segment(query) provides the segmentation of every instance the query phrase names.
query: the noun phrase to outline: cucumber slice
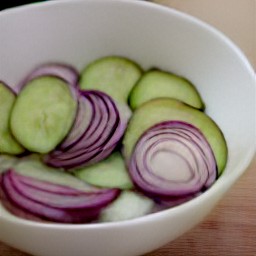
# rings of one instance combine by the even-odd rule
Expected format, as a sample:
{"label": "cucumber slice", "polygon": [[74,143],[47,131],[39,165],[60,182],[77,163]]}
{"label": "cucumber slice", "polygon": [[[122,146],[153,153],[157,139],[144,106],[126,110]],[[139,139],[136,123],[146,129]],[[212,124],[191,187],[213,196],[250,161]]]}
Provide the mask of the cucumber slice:
{"label": "cucumber slice", "polygon": [[43,181],[50,182],[56,184],[78,189],[85,191],[90,191],[97,190],[93,187],[88,184],[87,184],[74,176],[60,169],[50,167],[44,164],[40,161],[40,156],[36,155],[31,155],[33,156],[26,157],[22,159],[13,166],[14,170],[22,175],[27,176]]}
{"label": "cucumber slice", "polygon": [[142,73],[141,68],[135,63],[128,59],[121,57],[111,56],[98,59],[90,64],[82,71],[80,83],[80,87],[83,89],[90,89],[102,91],[109,95],[115,100],[119,102],[127,102],[129,93],[133,87],[140,77]]}
{"label": "cucumber slice", "polygon": [[177,100],[168,98],[161,98],[152,100],[145,103],[135,111],[128,125],[123,141],[123,149],[124,155],[127,160],[129,159],[132,153],[134,147],[141,135],[148,129],[154,125],[161,122],[171,120],[177,120],[187,122],[193,125],[201,130],[211,147],[215,156],[218,168],[218,172],[219,174],[224,170],[227,160],[228,151],[226,142],[222,132],[214,121],[207,115],[203,112],[199,110],[189,106]]}
{"label": "cucumber slice", "polygon": [[0,155],[0,174],[4,172],[10,168],[12,168],[17,162],[18,160],[19,159],[13,156],[7,155]]}
{"label": "cucumber slice", "polygon": [[135,109],[145,102],[150,100],[156,98],[168,97],[177,99],[187,104],[199,109],[203,110],[205,106],[198,91],[197,90],[194,85],[184,78],[173,74],[158,70],[150,70],[144,74],[135,86],[132,91],[129,98],[129,102],[132,109]]}
{"label": "cucumber slice", "polygon": [[100,216],[99,221],[102,222],[110,222],[127,220],[132,219],[143,216],[147,214],[151,213],[154,205],[154,202],[150,199],[144,196],[132,191],[123,191],[119,197],[112,203],[103,210]]}
{"label": "cucumber slice", "polygon": [[0,153],[13,154],[19,154],[23,152],[24,152],[24,148],[17,142],[11,133],[9,125],[9,122],[11,113],[16,97],[16,96],[7,86],[7,85],[0,81]]}
{"label": "cucumber slice", "polygon": [[112,188],[129,189],[133,187],[133,184],[131,180],[125,165],[123,158],[119,152],[114,152],[111,156],[104,160],[98,163],[75,171],[75,175],[82,180],[83,180],[92,185],[107,188]]}
{"label": "cucumber slice", "polygon": [[13,108],[10,125],[13,133],[17,140],[27,149],[33,152],[42,153],[47,153],[54,149],[65,137],[69,131],[75,119],[77,106],[77,101],[71,91],[68,84],[59,78],[51,76],[42,76],[31,81],[26,85],[17,98]]}

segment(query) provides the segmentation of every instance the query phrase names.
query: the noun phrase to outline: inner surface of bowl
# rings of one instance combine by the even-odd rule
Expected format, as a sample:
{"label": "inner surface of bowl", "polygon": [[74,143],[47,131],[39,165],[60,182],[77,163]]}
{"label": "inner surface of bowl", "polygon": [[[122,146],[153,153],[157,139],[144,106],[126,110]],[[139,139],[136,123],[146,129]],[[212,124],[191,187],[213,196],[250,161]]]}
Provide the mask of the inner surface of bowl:
{"label": "inner surface of bowl", "polygon": [[[43,242],[39,240],[47,233],[46,227],[52,230],[47,240],[54,239],[60,235],[64,242],[69,238],[70,243],[61,243],[64,249],[62,255],[70,255],[71,249],[74,255],[80,255],[78,242],[83,244],[85,239],[89,255],[103,255],[105,245],[111,248],[109,253],[104,255],[134,255],[144,253],[157,247],[177,237],[198,223],[212,208],[226,191],[243,172],[250,161],[255,150],[254,140],[255,130],[255,84],[253,71],[248,62],[238,48],[224,36],[213,28],[196,19],[182,13],[153,4],[142,1],[95,0],[56,1],[3,11],[0,15],[1,20],[0,25],[1,42],[0,51],[0,79],[11,85],[16,85],[32,68],[41,63],[55,61],[69,63],[81,70],[86,64],[100,57],[112,55],[124,56],[137,62],[145,69],[155,67],[181,75],[192,81],[198,89],[206,103],[206,112],[215,120],[222,130],[227,140],[229,152],[229,160],[223,175],[209,191],[188,203],[163,212],[135,220],[122,223],[68,226],[35,224],[12,217],[0,207],[0,239],[17,247],[39,255],[59,255],[58,242],[50,248],[45,248]],[[64,235],[62,231],[66,229],[76,231],[75,235]],[[33,233],[38,240],[32,245],[28,245]],[[24,231],[31,235],[18,239],[17,233],[21,235]],[[138,242],[140,235],[144,236],[144,245]],[[97,235],[100,242],[100,247],[95,241]],[[114,248],[117,243],[114,239],[118,239],[119,245]],[[9,230],[9,235],[5,234],[4,230]],[[109,230],[113,231],[109,237]]]}

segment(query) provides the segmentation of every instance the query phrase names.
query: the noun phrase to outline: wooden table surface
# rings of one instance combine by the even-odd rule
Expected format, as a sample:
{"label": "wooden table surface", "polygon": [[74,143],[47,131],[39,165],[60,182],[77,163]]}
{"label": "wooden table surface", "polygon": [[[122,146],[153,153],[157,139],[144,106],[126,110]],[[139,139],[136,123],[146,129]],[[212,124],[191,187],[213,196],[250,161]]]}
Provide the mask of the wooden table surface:
{"label": "wooden table surface", "polygon": [[[144,256],[167,256],[171,255],[176,256],[199,256],[203,255],[212,256],[256,256],[256,154],[248,169],[238,182],[236,183],[214,210],[202,223],[192,230],[176,240],[153,252]],[[174,8],[193,15],[213,25],[223,32],[235,42],[243,51],[256,70],[256,0],[155,0],[154,2]],[[18,251],[0,242],[0,256],[29,256],[26,254]]]}

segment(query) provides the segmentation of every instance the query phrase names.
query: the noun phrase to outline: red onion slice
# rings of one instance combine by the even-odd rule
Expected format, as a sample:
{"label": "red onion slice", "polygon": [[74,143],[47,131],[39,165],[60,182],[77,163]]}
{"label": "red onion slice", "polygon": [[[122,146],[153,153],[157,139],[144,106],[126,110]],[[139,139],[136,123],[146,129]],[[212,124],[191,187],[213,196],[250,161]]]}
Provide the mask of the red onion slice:
{"label": "red onion slice", "polygon": [[112,147],[118,144],[120,140],[124,134],[129,120],[132,114],[132,113],[128,105],[124,104],[116,103],[116,106],[119,113],[119,121],[113,135],[107,142],[104,147],[104,150]]}
{"label": "red onion slice", "polygon": [[[4,197],[5,201],[10,208],[19,214],[19,208],[22,216],[26,213],[31,216],[45,220],[68,223],[76,223],[85,222],[97,218],[98,214],[100,213],[101,209],[110,203],[118,196],[120,191],[117,189],[104,189],[99,193],[86,193],[82,191],[78,194],[69,193],[69,189],[74,190],[68,187],[64,194],[64,187],[62,185],[60,189],[62,193],[55,193],[52,189],[48,191],[41,189],[45,182],[36,180],[16,173],[12,170],[8,170],[2,175],[1,186],[1,197]],[[55,190],[59,191],[59,185],[51,184],[52,187],[56,186]],[[28,179],[29,186],[25,181],[27,179]],[[42,182],[38,189],[37,187],[40,182]],[[31,186],[34,180],[35,184]]]}
{"label": "red onion slice", "polygon": [[94,106],[98,111],[98,115],[94,117],[94,120],[92,120],[92,123],[96,124],[94,129],[90,129],[92,130],[86,132],[85,135],[82,140],[78,141],[71,150],[72,151],[76,151],[80,149],[85,149],[85,148],[91,151],[100,145],[104,140],[103,134],[109,122],[111,122],[111,116],[109,113],[107,106],[100,96],[99,97],[96,93],[88,91],[83,92],[83,96],[89,98],[94,102]]}
{"label": "red onion slice", "polygon": [[[46,156],[44,160],[49,165],[56,167],[61,167],[67,169],[82,167],[95,163],[109,156],[118,144],[123,135],[129,119],[131,112],[125,109],[124,113],[121,113],[118,108],[119,107],[107,94],[100,92],[91,90],[89,91],[80,91],[80,97],[85,99],[90,103],[90,107],[82,107],[78,110],[85,113],[79,113],[74,125],[71,131],[71,137],[69,137],[55,150]],[[89,121],[84,121],[86,124],[83,131],[82,126],[77,124],[81,117],[86,118],[87,116],[86,111],[89,111],[88,117]]]}
{"label": "red onion slice", "polygon": [[[53,183],[54,182],[49,182],[35,178],[23,175],[17,175],[17,173],[16,172],[12,172],[12,176],[13,176],[26,186],[39,190],[47,192],[49,192],[62,195],[72,195],[76,196],[77,195],[81,195],[81,190],[83,194],[91,194],[102,193],[103,190],[97,187],[91,186],[86,183],[82,184],[87,188],[86,192],[85,190],[75,189],[74,187],[70,187],[66,185],[62,185]],[[44,174],[47,175],[47,173]],[[37,171],[36,169],[35,172]]]}
{"label": "red onion slice", "polygon": [[73,146],[76,142],[82,139],[82,137],[90,127],[93,119],[95,115],[95,110],[92,105],[91,101],[84,97],[80,96],[79,95],[78,104],[78,110],[77,114],[76,119],[72,128],[65,140],[64,140],[58,148],[59,148],[61,152],[66,150]]}
{"label": "red onion slice", "polygon": [[153,197],[154,201],[155,201],[155,205],[153,211],[154,212],[156,212],[180,205],[186,202],[191,200],[196,197],[200,195],[203,192],[198,192],[200,193],[197,193],[185,196],[177,197]]}
{"label": "red onion slice", "polygon": [[[165,178],[161,178],[154,174],[154,169],[150,164],[149,169],[149,174],[144,178],[153,179],[152,182],[157,182],[162,183],[162,180],[170,182],[173,182],[173,190],[179,193],[175,187],[176,184],[180,190],[184,191],[192,189],[188,186],[190,185],[193,186],[196,191],[200,187],[202,182],[206,182],[207,178],[205,171],[199,175],[195,176],[194,170],[201,170],[197,163],[197,158],[201,156],[197,154],[199,153],[193,149],[195,148],[190,148],[191,145],[187,143],[188,140],[181,139],[183,138],[178,138],[172,134],[162,133],[158,135],[152,134],[151,141],[149,138],[147,145],[150,145],[149,150],[146,147],[139,150],[140,154],[146,156],[142,163],[146,163],[148,161],[153,161],[154,159],[150,160],[157,154],[162,152],[169,155],[173,157],[172,161],[176,162],[181,160],[185,166],[181,166],[180,169],[183,170],[187,167],[187,172],[184,174],[188,175],[191,180],[183,185],[183,187],[179,184],[179,180],[169,180]],[[147,150],[146,155],[143,151]],[[172,150],[173,147],[176,150]],[[178,151],[181,154],[177,154]],[[137,162],[140,163],[140,161]]]}
{"label": "red onion slice", "polygon": [[98,97],[98,101],[101,106],[102,115],[104,120],[102,120],[101,131],[99,128],[96,134],[95,132],[95,137],[98,138],[94,141],[95,143],[89,148],[92,150],[101,147],[106,144],[111,137],[112,139],[112,137],[115,132],[119,122],[120,118],[120,114],[114,101],[107,95],[101,92],[97,91],[87,91],[87,94],[88,93],[97,97]]}
{"label": "red onion slice", "polygon": [[28,212],[16,206],[16,204],[9,198],[7,194],[4,190],[0,179],[0,198],[1,202],[5,209],[14,215],[21,218],[31,220],[40,222],[44,222],[44,220],[43,219]]}
{"label": "red onion slice", "polygon": [[67,64],[61,63],[47,63],[39,66],[32,70],[23,80],[16,88],[18,92],[31,80],[37,77],[42,76],[55,76],[60,78],[69,84],[74,87],[78,87],[78,82],[79,74],[77,70],[72,66]]}
{"label": "red onion slice", "polygon": [[99,105],[98,98],[96,97],[91,96],[93,95],[81,95],[91,101],[93,109],[94,109],[94,115],[92,120],[91,121],[89,129],[84,132],[83,136],[80,140],[73,144],[73,147],[69,150],[73,151],[74,148],[74,151],[81,149],[87,148],[90,145],[91,141],[89,141],[91,138],[100,127],[101,129],[103,115],[100,104]]}
{"label": "red onion slice", "polygon": [[68,170],[97,163],[98,162],[107,157],[113,152],[116,147],[116,145],[112,145],[114,146],[108,148],[99,150],[100,149],[95,149],[94,151],[87,153],[89,152],[81,152],[77,153],[77,155],[64,154],[59,155],[59,157],[52,158],[48,158],[47,161],[53,166],[59,168],[64,168]]}
{"label": "red onion slice", "polygon": [[195,127],[187,123],[179,121],[168,121],[156,125],[147,130],[141,137],[137,143],[131,158],[128,164],[129,171],[134,182],[142,191],[153,196],[164,197],[182,197],[197,193],[211,186],[217,177],[217,171],[216,162],[210,146],[201,132]]}
{"label": "red onion slice", "polygon": [[116,194],[117,190],[104,190],[100,193],[84,193],[80,191],[80,193],[75,195],[74,194],[64,193],[59,194],[55,192],[42,190],[35,187],[29,186],[24,183],[20,181],[18,177],[12,173],[11,173],[9,178],[12,184],[21,195],[29,199],[34,201],[48,206],[57,208],[62,209],[68,209],[97,208],[105,206],[109,201],[112,201],[113,196]]}

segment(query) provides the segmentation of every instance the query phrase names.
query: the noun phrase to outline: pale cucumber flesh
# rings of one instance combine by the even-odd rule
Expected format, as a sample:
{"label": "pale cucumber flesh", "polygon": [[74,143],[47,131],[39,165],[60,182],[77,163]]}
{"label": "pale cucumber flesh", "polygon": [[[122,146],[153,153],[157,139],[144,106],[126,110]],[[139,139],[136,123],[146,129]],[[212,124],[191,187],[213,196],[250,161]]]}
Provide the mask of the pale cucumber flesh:
{"label": "pale cucumber flesh", "polygon": [[144,73],[131,92],[129,99],[129,102],[132,109],[136,109],[143,103],[156,98],[168,97],[176,99],[181,101],[196,108],[204,110],[204,103],[199,93],[194,85],[186,79],[177,75],[162,71],[158,70],[151,70],[145,73]]}
{"label": "pale cucumber flesh", "polygon": [[83,70],[81,75],[81,79],[79,83],[82,89],[90,89],[102,91],[110,96],[118,102],[126,103],[131,90],[140,77],[142,73],[141,68],[135,63],[128,59],[121,57],[111,56],[99,59],[91,63]]}
{"label": "pale cucumber flesh", "polygon": [[153,209],[154,203],[151,199],[135,192],[131,191],[123,191],[119,197],[112,203],[103,210],[100,216],[99,221],[102,222],[107,222],[122,221],[137,218],[145,215],[151,213]]}
{"label": "pale cucumber flesh", "polygon": [[23,152],[24,148],[16,141],[11,132],[9,125],[10,116],[12,111],[13,106],[15,102],[16,97],[14,93],[5,85],[1,82],[0,83],[0,153],[11,154],[19,154]]}
{"label": "pale cucumber flesh", "polygon": [[77,101],[73,96],[69,87],[64,81],[56,77],[46,76],[37,78],[29,82],[20,93],[15,102],[12,113],[10,123],[12,132],[18,141],[27,149],[33,152],[42,153],[47,153],[54,149],[67,135],[74,121],[77,107]]}
{"label": "pale cucumber flesh", "polygon": [[114,152],[111,156],[104,160],[98,163],[75,171],[75,175],[82,180],[92,185],[107,188],[112,188],[129,189],[133,187],[133,184],[131,180],[125,165],[123,158],[119,152]]}

